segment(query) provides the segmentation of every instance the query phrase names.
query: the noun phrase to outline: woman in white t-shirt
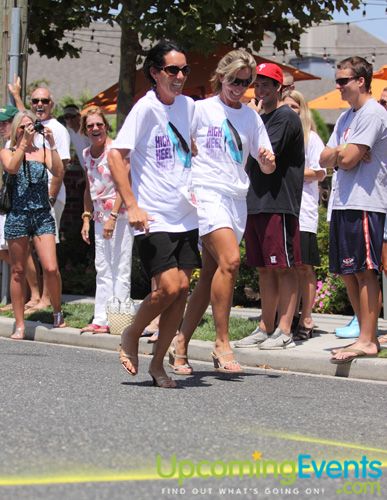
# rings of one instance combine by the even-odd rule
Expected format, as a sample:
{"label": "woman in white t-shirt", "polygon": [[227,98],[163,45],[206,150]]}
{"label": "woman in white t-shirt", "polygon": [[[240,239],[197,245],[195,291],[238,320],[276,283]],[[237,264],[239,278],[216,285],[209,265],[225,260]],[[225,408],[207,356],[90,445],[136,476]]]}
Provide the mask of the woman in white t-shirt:
{"label": "woman in white t-shirt", "polygon": [[176,374],[187,374],[193,371],[187,361],[188,342],[211,300],[217,339],[212,354],[215,370],[226,373],[238,373],[242,371],[233,354],[229,340],[229,318],[234,286],[238,272],[240,260],[239,244],[244,232],[247,215],[246,197],[249,185],[249,179],[245,171],[245,166],[249,153],[257,160],[263,173],[271,174],[275,168],[275,161],[270,141],[260,116],[248,107],[240,102],[246,90],[256,78],[256,61],[246,50],[238,49],[229,52],[220,60],[211,81],[215,96],[196,102],[192,130],[192,135],[198,151],[192,162],[192,181],[198,210],[199,234],[201,238],[203,267],[199,280],[190,298],[182,326],[170,350],[170,364]]}
{"label": "woman in white t-shirt", "polygon": [[[142,302],[132,325],[123,332],[120,354],[121,364],[129,374],[136,375],[138,370],[138,341],[144,329],[160,313],[159,336],[149,370],[155,386],[166,388],[176,388],[176,382],[165,374],[163,359],[181,321],[186,302],[192,269],[202,266],[198,249],[197,213],[188,191],[191,170],[190,127],[195,105],[191,98],[181,95],[189,70],[184,51],[174,42],[163,40],[150,50],[144,63],[144,71],[153,88],[133,106],[113,144],[109,156],[109,162],[114,180],[126,206],[130,225],[135,228],[135,239],[140,259],[149,277],[153,279],[156,287]],[[126,168],[130,153],[131,186]]]}
{"label": "woman in white t-shirt", "polygon": [[317,243],[318,215],[319,192],[318,183],[326,177],[326,170],[319,165],[320,154],[324,148],[324,144],[316,132],[315,127],[311,113],[302,94],[295,89],[285,94],[284,102],[299,115],[303,126],[305,149],[305,165],[303,189],[299,219],[302,260],[302,265],[296,268],[298,273],[300,286],[299,293],[302,303],[301,314],[296,332],[293,336],[293,340],[308,340],[313,334],[314,324],[311,316],[316,294],[316,277],[313,266],[320,266],[320,258]]}
{"label": "woman in white t-shirt", "polygon": [[90,332],[94,334],[109,333],[109,327],[107,322],[106,303],[114,296],[122,302],[130,296],[130,281],[133,238],[133,232],[127,221],[121,197],[117,192],[112,178],[107,159],[112,141],[108,136],[109,125],[100,107],[91,107],[81,118],[81,132],[89,140],[91,145],[83,150],[84,167],[86,174],[86,186],[84,194],[84,211],[82,215],[83,223],[81,234],[84,241],[89,244],[90,219],[94,219],[95,247],[96,288],[94,316],[92,323],[82,328],[81,332]]}

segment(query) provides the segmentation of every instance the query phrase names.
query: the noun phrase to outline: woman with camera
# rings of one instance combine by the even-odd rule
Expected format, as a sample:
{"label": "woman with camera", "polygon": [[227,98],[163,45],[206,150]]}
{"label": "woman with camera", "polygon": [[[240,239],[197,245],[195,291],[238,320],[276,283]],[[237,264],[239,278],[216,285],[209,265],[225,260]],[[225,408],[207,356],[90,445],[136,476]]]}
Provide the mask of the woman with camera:
{"label": "woman with camera", "polygon": [[10,287],[12,304],[17,328],[11,338],[18,340],[25,339],[24,311],[26,262],[29,249],[29,242],[32,238],[42,266],[47,276],[47,281],[54,313],[54,327],[64,327],[65,325],[61,308],[61,294],[60,279],[56,255],[55,240],[55,223],[50,213],[50,207],[47,184],[47,168],[55,177],[63,175],[63,165],[56,149],[54,137],[51,130],[45,126],[41,132],[46,140],[42,148],[35,147],[34,138],[40,123],[36,124],[36,116],[29,111],[24,111],[17,114],[12,122],[10,149],[4,149],[0,151],[0,160],[4,166],[5,171],[13,176],[12,198],[11,209],[7,216],[4,231],[9,250],[11,265]]}

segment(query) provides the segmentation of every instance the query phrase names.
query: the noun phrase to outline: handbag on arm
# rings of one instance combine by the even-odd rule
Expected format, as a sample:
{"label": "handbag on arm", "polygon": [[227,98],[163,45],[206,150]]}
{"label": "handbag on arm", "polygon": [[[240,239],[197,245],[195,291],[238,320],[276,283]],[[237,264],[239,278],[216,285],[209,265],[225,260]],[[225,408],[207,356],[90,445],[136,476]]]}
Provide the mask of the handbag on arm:
{"label": "handbag on arm", "polygon": [[8,214],[12,207],[12,194],[15,175],[4,172],[3,177],[3,184],[0,190],[0,214]]}

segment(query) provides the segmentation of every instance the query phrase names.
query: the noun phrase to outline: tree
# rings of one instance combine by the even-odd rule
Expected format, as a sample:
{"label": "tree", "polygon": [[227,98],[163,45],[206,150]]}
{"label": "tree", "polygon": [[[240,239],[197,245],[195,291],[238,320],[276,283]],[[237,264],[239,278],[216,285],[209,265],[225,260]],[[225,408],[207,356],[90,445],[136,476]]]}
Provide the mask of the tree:
{"label": "tree", "polygon": [[[298,51],[301,34],[314,23],[331,20],[334,9],[347,11],[351,8],[355,8],[360,4],[360,0],[204,0],[196,2],[189,0],[124,0],[120,1],[76,0],[29,0],[29,39],[31,44],[35,46],[40,54],[60,59],[67,55],[78,57],[81,50],[68,41],[63,41],[65,32],[89,26],[93,21],[117,22],[121,29],[119,91],[117,110],[119,124],[127,113],[131,106],[134,94],[136,71],[136,65],[143,52],[143,40],[154,41],[163,38],[171,38],[183,44],[188,50],[192,49],[208,53],[220,44],[232,44],[236,46],[246,46],[251,43],[255,51],[260,49],[265,31],[275,32],[276,38],[274,44],[278,50],[290,49]],[[113,16],[112,8],[120,12]]]}

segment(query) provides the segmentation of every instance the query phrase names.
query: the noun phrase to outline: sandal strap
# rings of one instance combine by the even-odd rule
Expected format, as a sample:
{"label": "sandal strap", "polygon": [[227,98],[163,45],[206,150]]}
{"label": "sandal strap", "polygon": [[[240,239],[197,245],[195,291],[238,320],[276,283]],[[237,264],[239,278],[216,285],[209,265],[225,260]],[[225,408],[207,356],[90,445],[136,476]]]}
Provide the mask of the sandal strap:
{"label": "sandal strap", "polygon": [[[220,353],[219,353],[215,351],[213,353],[215,358],[221,358],[228,355],[232,355],[235,354],[231,351],[227,351]],[[233,361],[235,361],[234,359]],[[231,360],[230,361],[231,363]],[[227,361],[226,362],[227,364]]]}

